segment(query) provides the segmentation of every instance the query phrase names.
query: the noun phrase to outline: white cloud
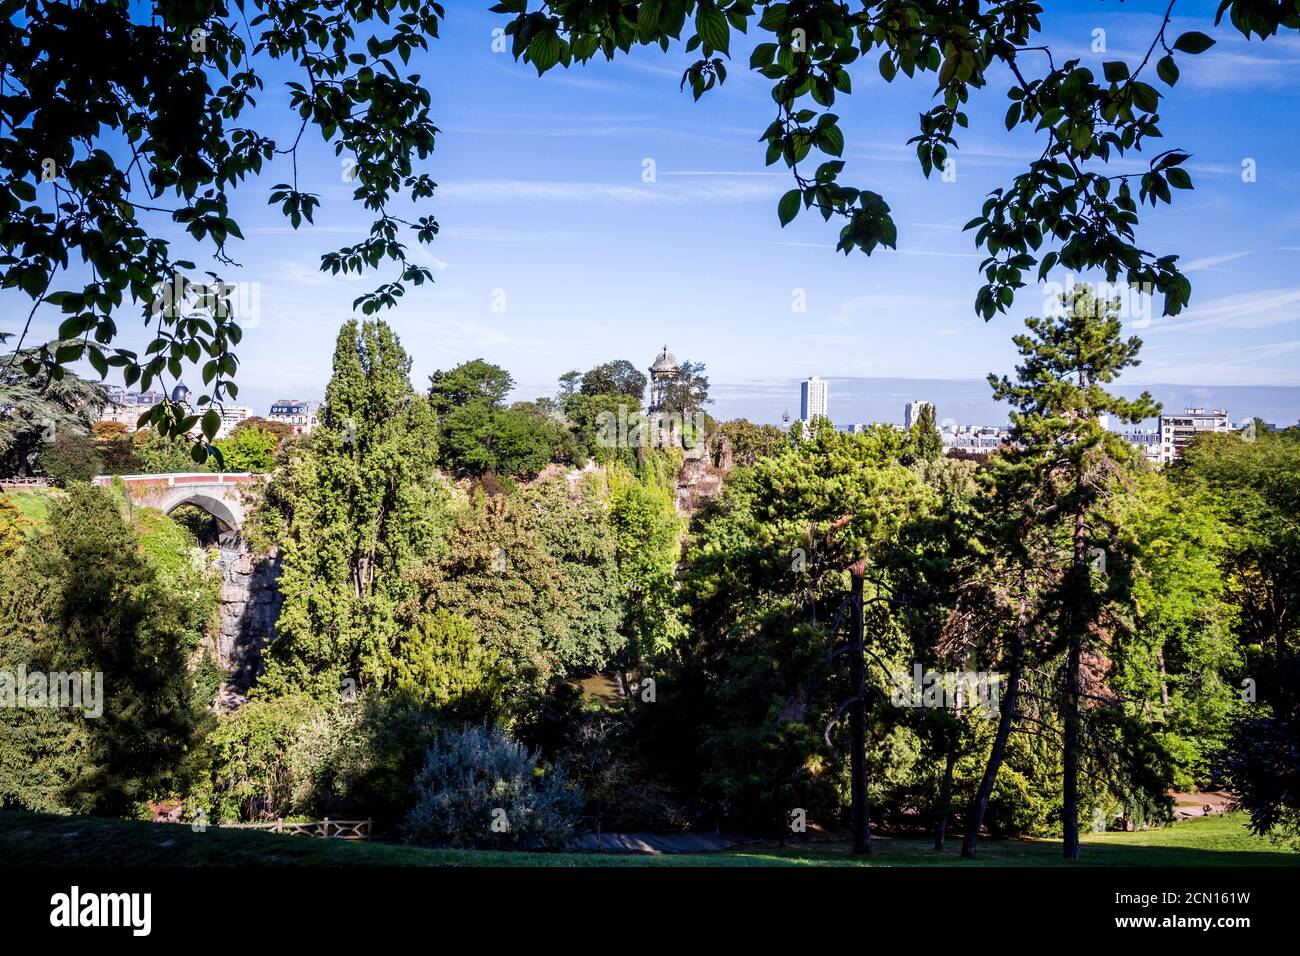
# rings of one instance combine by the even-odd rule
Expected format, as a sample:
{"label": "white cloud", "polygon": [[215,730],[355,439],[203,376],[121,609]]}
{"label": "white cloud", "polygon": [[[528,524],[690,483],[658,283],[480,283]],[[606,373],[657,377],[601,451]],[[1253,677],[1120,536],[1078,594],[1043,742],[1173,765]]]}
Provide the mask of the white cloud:
{"label": "white cloud", "polygon": [[[1300,367],[1288,357],[1300,350],[1300,339],[1231,349],[1219,349],[1165,356],[1155,353],[1147,355],[1137,375],[1126,377],[1126,382],[1135,385],[1166,382],[1212,382],[1218,385],[1300,385]],[[1281,359],[1271,365],[1266,363]]]}
{"label": "white cloud", "polygon": [[1250,252],[1244,251],[1215,256],[1211,256],[1189,261],[1180,268],[1183,273],[1199,271],[1224,271],[1222,270],[1214,270],[1215,266],[1246,256]]}
{"label": "white cloud", "polygon": [[1207,328],[1256,329],[1286,324],[1300,320],[1300,288],[1289,288],[1260,290],[1224,296],[1188,309],[1182,315],[1157,320],[1148,332],[1179,331]]}
{"label": "white cloud", "polygon": [[553,203],[612,206],[662,207],[703,203],[726,204],[773,200],[780,196],[781,186],[757,181],[752,177],[736,177],[733,182],[720,177],[709,177],[704,182],[618,184],[587,182],[506,180],[480,180],[446,184],[440,188],[439,195],[445,201],[477,204]]}
{"label": "white cloud", "polygon": [[534,230],[510,228],[472,228],[450,227],[441,229],[438,237],[449,240],[496,243],[534,243],[545,244],[573,242],[585,238],[582,233],[568,230]]}

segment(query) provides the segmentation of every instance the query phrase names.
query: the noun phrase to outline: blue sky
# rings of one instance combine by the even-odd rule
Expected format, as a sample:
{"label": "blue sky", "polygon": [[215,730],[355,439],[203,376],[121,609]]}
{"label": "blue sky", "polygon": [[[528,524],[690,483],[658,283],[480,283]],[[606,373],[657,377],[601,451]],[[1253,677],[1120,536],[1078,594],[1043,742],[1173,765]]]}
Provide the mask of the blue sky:
{"label": "blue sky", "polygon": [[[415,359],[414,383],[423,389],[428,372],[480,356],[511,370],[521,399],[552,393],[558,374],[618,357],[646,366],[665,342],[678,357],[706,362],[721,412],[774,422],[786,406],[796,415],[801,377],[967,379],[1010,370],[1016,358],[1010,340],[1025,315],[1042,311],[1043,288],[1025,288],[1010,313],[985,324],[972,311],[981,255],[961,226],[976,214],[987,190],[1008,182],[1042,147],[1032,135],[1004,131],[1005,83],[1000,75],[970,102],[971,128],[960,136],[955,183],[924,179],[906,142],[929,103],[933,80],[883,82],[872,59],[853,67],[854,94],[836,103],[848,144],[844,181],[876,189],[891,204],[899,227],[899,250],[846,258],[832,251],[838,227],[806,213],[782,231],[774,202],[791,184],[779,167],[765,167],[758,136],[774,115],[766,81],[746,69],[752,36],[733,48],[734,67],[726,84],[697,102],[678,88],[681,70],[694,59],[682,50],[638,49],[629,57],[546,74],[492,50],[492,31],[505,23],[483,3],[456,1],[429,53],[411,61],[432,91],[439,141],[425,168],[441,186],[430,205],[443,233],[421,256],[437,278],[386,315]],[[1142,329],[1145,362],[1125,384],[1300,385],[1300,185],[1295,158],[1300,148],[1300,37],[1248,43],[1227,27],[1213,28],[1214,1],[1184,2],[1172,30],[1202,29],[1220,42],[1202,57],[1180,57],[1183,78],[1162,104],[1163,147],[1187,148],[1196,191],[1175,193],[1175,206],[1145,211],[1138,241],[1159,254],[1179,253],[1195,289],[1190,310]],[[235,210],[247,238],[232,254],[245,266],[225,277],[260,283],[261,317],[241,346],[241,400],[260,412],[276,397],[318,398],[324,391],[335,332],[373,276],[345,281],[318,272],[319,254],[361,237],[369,219],[349,198],[338,159],[316,137],[298,158],[302,186],[323,196],[316,227],[293,232],[265,200],[271,185],[289,178],[287,157],[246,188]],[[1044,32],[1059,58],[1140,60],[1158,25],[1164,2],[1050,2]],[[290,139],[283,71],[272,69],[259,112],[261,122]],[[146,335],[131,313],[120,320],[124,343],[142,344]],[[870,416],[865,408],[836,408],[833,386],[830,412],[840,424]],[[1,299],[9,328],[22,302],[8,292]],[[34,335],[52,335],[57,317],[39,316]],[[1095,29],[1106,30],[1106,53],[1090,52]],[[1241,163],[1253,158],[1258,181],[1242,182]],[[644,161],[653,160],[657,181],[642,182]],[[796,290],[804,290],[807,311],[792,311]]]}

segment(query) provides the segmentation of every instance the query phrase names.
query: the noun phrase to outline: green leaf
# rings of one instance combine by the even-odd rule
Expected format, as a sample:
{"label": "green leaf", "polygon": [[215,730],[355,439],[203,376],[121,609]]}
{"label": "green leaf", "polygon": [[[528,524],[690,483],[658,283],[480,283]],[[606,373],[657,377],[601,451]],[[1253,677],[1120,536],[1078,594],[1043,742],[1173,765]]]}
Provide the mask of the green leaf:
{"label": "green leaf", "polygon": [[750,67],[754,69],[771,64],[775,56],[778,49],[778,44],[774,42],[759,43],[754,49],[751,55],[750,62]]}
{"label": "green leaf", "polygon": [[1205,34],[1197,31],[1191,31],[1180,35],[1174,44],[1174,49],[1189,54],[1200,54],[1214,45],[1216,41]]}
{"label": "green leaf", "polygon": [[782,228],[795,218],[798,212],[802,196],[801,189],[795,188],[784,194],[778,204],[778,214]]}
{"label": "green leaf", "polygon": [[1167,54],[1157,62],[1157,74],[1161,80],[1171,87],[1175,85],[1179,77],[1180,72],[1172,56]]}
{"label": "green leaf", "polygon": [[829,125],[822,128],[818,133],[818,145],[825,152],[831,155],[838,156],[842,155],[845,143],[843,134],[837,125]]}
{"label": "green leaf", "polygon": [[84,330],[83,325],[83,316],[77,315],[64,320],[60,325],[58,331],[58,338],[64,340],[72,338],[78,335]]}
{"label": "green leaf", "polygon": [[1129,78],[1129,71],[1127,65],[1124,61],[1108,61],[1103,64],[1103,71],[1106,80],[1112,83],[1118,83]]}
{"label": "green leaf", "polygon": [[537,69],[540,75],[558,63],[563,51],[563,44],[560,38],[553,32],[537,34],[530,43],[527,50],[529,59]]}
{"label": "green leaf", "polygon": [[221,424],[221,417],[219,413],[216,409],[209,409],[204,414],[202,420],[202,431],[205,437],[210,441],[213,439]]}
{"label": "green leaf", "polygon": [[707,48],[728,54],[730,27],[724,14],[709,2],[701,3],[696,16],[696,32]]}
{"label": "green leaf", "polygon": [[1156,89],[1148,84],[1141,82],[1134,82],[1132,86],[1134,101],[1142,110],[1149,113],[1154,112],[1158,109],[1160,95]]}

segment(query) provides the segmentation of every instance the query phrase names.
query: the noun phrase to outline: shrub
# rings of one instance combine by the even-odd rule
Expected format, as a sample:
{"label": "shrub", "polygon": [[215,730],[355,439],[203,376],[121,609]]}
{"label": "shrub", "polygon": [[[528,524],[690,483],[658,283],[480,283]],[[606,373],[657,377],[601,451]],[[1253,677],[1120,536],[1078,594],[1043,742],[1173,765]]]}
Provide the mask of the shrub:
{"label": "shrub", "polygon": [[371,817],[380,828],[398,824],[411,809],[413,785],[426,749],[436,740],[437,716],[433,711],[404,701],[364,693],[351,702],[322,702],[301,693],[272,698],[257,697],[222,719],[208,740],[208,776],[187,795],[187,803],[221,822],[300,817]]}
{"label": "shrub", "polygon": [[494,670],[498,654],[481,647],[473,625],[463,617],[440,608],[431,613],[421,615],[398,649],[394,667],[396,691],[411,700],[434,707],[446,715],[458,715],[461,719],[482,720],[493,706],[500,691]]}
{"label": "shrub", "polygon": [[320,713],[320,705],[304,695],[250,701],[230,716],[222,718],[209,740],[212,774],[207,786],[190,795],[197,804],[207,806],[213,819],[223,821],[271,819],[292,815],[295,810],[295,792],[298,788],[292,763],[295,744],[306,728]]}
{"label": "shrub", "polygon": [[416,805],[406,819],[406,839],[418,843],[499,848],[560,849],[573,832],[582,803],[581,796],[560,773],[540,774],[537,754],[498,728],[468,726],[444,733],[428,751],[425,765],[416,779]]}
{"label": "shrub", "polygon": [[296,812],[317,816],[372,817],[381,828],[400,823],[413,804],[413,783],[420,770],[424,751],[434,742],[438,728],[436,712],[405,700],[362,694],[356,701],[323,711],[300,732],[289,759],[294,779],[293,803]]}
{"label": "shrub", "polygon": [[54,484],[60,487],[67,487],[70,482],[88,481],[99,472],[100,463],[94,440],[85,435],[66,432],[61,432],[42,447],[37,462],[37,469]]}

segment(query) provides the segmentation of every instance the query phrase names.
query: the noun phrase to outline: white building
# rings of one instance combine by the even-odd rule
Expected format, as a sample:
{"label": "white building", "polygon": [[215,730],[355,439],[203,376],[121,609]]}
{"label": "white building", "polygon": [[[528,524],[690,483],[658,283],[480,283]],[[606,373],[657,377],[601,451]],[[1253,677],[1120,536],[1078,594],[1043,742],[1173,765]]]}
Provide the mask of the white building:
{"label": "white building", "polygon": [[98,421],[114,421],[125,425],[128,431],[135,431],[139,417],[150,408],[163,400],[163,394],[152,390],[144,392],[129,391],[119,386],[110,385],[104,387],[109,402],[99,410]]}
{"label": "white building", "polygon": [[812,376],[801,384],[801,420],[806,423],[811,421],[814,417],[828,417],[828,382],[816,376]]}
{"label": "white building", "polygon": [[978,425],[958,425],[940,431],[945,454],[959,452],[984,456],[993,452],[1010,443],[1011,433],[1010,428]]}
{"label": "white building", "polygon": [[252,416],[252,410],[245,406],[230,405],[214,406],[221,416],[221,423],[214,438],[218,439],[227,438],[237,425]]}
{"label": "white building", "polygon": [[927,408],[934,410],[934,405],[930,402],[922,400],[914,400],[909,402],[905,405],[904,420],[904,431],[910,434],[913,426],[920,418],[924,409]]}
{"label": "white building", "polygon": [[318,404],[305,401],[282,399],[272,404],[267,420],[275,422],[279,422],[290,427],[293,435],[309,434],[317,422],[317,412]]}
{"label": "white building", "polygon": [[1162,464],[1168,464],[1182,458],[1184,449],[1196,434],[1203,432],[1226,432],[1232,429],[1225,409],[1209,410],[1202,408],[1186,408],[1182,414],[1168,415],[1162,414],[1159,419],[1159,459]]}

